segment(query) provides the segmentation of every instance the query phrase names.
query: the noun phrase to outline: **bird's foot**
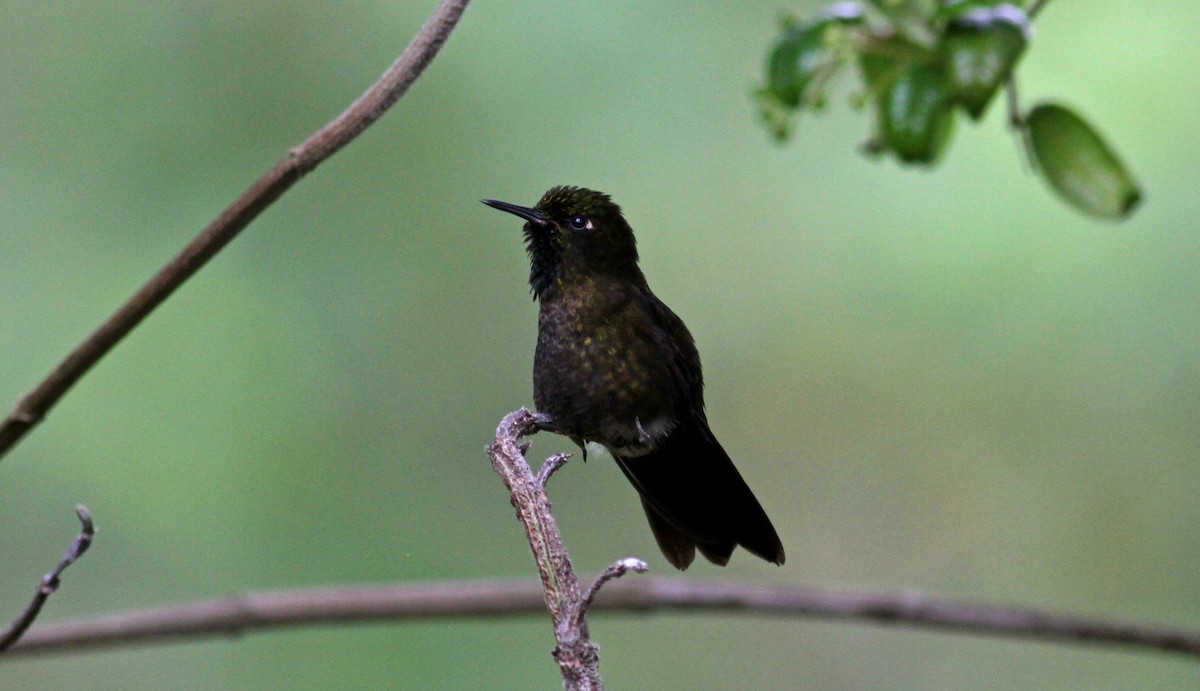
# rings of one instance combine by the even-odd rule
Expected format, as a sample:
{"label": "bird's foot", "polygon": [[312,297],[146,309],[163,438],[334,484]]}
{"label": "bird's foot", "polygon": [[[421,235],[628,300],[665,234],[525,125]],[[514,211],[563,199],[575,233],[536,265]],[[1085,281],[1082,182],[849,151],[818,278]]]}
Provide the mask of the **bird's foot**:
{"label": "bird's foot", "polygon": [[531,413],[531,417],[537,431],[541,431],[555,433],[562,433],[551,416],[545,413],[536,412],[538,413]]}

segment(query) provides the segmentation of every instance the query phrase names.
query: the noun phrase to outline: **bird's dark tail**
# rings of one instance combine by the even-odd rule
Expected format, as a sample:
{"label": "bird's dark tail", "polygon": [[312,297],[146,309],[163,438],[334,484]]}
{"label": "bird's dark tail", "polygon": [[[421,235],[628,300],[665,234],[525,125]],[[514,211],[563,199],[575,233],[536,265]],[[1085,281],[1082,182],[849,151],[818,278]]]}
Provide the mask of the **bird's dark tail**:
{"label": "bird's dark tail", "polygon": [[615,456],[618,465],[639,492],[651,528],[662,553],[678,570],[686,569],[693,560],[697,549],[711,562],[725,566],[737,544],[767,561],[782,565],[785,559],[784,549],[767,515],[701,417],[697,416],[674,429],[646,455],[631,457]]}

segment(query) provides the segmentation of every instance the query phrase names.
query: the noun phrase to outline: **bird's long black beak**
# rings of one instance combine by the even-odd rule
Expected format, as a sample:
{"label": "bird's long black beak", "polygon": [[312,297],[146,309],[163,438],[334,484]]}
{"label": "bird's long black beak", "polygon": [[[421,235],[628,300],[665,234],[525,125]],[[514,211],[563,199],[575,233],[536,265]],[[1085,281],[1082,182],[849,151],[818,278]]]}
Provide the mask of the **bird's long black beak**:
{"label": "bird's long black beak", "polygon": [[480,201],[488,206],[516,215],[531,223],[539,225],[546,225],[546,220],[542,214],[535,209],[495,200],[488,199]]}

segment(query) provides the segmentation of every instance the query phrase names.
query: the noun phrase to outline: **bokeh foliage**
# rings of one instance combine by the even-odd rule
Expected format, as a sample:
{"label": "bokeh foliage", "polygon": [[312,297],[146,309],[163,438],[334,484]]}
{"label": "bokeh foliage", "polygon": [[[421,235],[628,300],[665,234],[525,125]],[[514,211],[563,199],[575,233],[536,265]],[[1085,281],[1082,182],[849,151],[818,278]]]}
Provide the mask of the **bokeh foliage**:
{"label": "bokeh foliage", "polygon": [[791,14],[782,20],[782,33],[769,52],[764,85],[754,92],[764,124],[777,140],[786,141],[801,112],[821,110],[838,74],[855,65],[861,78],[861,92],[853,100],[860,106],[870,105],[874,115],[874,133],[861,148],[870,155],[890,154],[904,164],[935,166],[948,151],[959,113],[979,122],[1001,91],[1005,92],[1010,123],[1027,150],[1030,165],[1068,205],[1099,219],[1125,219],[1141,201],[1142,190],[1113,148],[1089,122],[1062,103],[1040,103],[1025,112],[1018,98],[1016,67],[1031,43],[1034,16],[1046,6],[1045,0],[1034,0],[1025,6],[997,0],[873,0],[869,2],[836,1],[806,20]]}
{"label": "bokeh foliage", "polygon": [[[1187,116],[1200,105],[1192,32],[1200,5],[1176,0],[1138,5],[1057,3],[1037,21],[1044,38],[1021,65],[1022,92],[1032,98],[1064,92],[1105,125],[1154,194],[1127,224],[1097,227],[1048,196],[1019,169],[996,106],[980,128],[960,127],[954,155],[926,174],[867,164],[849,150],[864,128],[854,113],[831,111],[785,149],[766,142],[744,93],[759,76],[778,3],[476,3],[423,79],[391,115],[294,189],[92,372],[17,450],[0,463],[0,610],[16,612],[75,531],[74,503],[86,502],[100,526],[96,544],[45,610],[47,620],[265,588],[451,578],[532,577],[531,561],[503,490],[481,451],[503,413],[529,402],[534,316],[518,229],[478,203],[484,196],[531,203],[551,184],[585,184],[614,194],[635,227],[651,285],[692,327],[706,364],[710,420],[779,527],[791,559],[781,570],[738,556],[726,571],[699,565],[685,576],[922,591],[1200,627],[1200,479],[1200,290],[1196,182],[1200,147]],[[129,2],[0,4],[0,401],[14,401],[259,173],[358,94],[391,61],[432,10],[431,3]],[[613,688],[1181,688],[1200,684],[1195,664],[1179,659],[809,622],[664,616],[594,618],[605,677]],[[327,629],[1,665],[0,688],[557,688],[547,618]],[[609,461],[570,464],[551,484],[556,511],[579,569],[590,572],[621,556],[640,555],[665,574],[631,489]],[[550,437],[535,440],[537,454],[569,447]]]}

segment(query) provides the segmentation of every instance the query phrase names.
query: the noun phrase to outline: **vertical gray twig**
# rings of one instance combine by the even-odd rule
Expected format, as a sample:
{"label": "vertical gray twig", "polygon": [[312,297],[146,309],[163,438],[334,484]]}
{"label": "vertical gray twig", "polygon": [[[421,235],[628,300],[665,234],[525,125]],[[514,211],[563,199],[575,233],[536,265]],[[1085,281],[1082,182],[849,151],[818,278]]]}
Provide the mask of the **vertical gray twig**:
{"label": "vertical gray twig", "polygon": [[604,688],[599,673],[598,647],[590,640],[585,614],[588,606],[604,583],[630,570],[645,571],[645,563],[635,559],[624,559],[613,565],[583,595],[545,492],[545,480],[567,460],[564,454],[556,455],[547,460],[538,476],[533,474],[523,454],[529,445],[518,440],[545,427],[545,420],[523,408],[506,416],[498,427],[495,440],[487,449],[492,465],[510,491],[512,503],[525,530],[540,575],[545,603],[552,614],[557,645],[553,652],[568,691],[587,691]]}

